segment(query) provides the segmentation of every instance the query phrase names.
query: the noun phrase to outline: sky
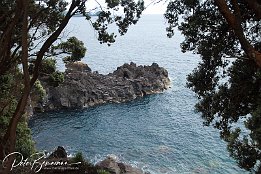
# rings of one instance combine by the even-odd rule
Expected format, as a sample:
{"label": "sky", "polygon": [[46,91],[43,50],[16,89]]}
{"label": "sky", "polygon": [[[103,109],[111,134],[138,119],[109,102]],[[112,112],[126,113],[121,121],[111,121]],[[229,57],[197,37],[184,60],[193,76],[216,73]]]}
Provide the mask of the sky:
{"label": "sky", "polygon": [[[156,4],[152,3],[154,2],[158,2],[160,0],[144,0],[146,9],[143,13],[146,14],[162,14],[164,13],[166,9],[167,3],[165,3],[165,0],[161,0],[163,1]],[[92,9],[100,5],[98,5],[99,2],[102,6],[105,5],[105,0],[88,0],[87,3],[87,7],[89,7],[89,9]]]}
{"label": "sky", "polygon": [[160,2],[156,4],[154,3],[153,5],[153,1],[151,4],[151,0],[144,0],[145,4],[145,6],[148,6],[146,10],[143,12],[146,14],[163,14],[166,10],[167,5],[168,3],[164,1],[162,2]]}

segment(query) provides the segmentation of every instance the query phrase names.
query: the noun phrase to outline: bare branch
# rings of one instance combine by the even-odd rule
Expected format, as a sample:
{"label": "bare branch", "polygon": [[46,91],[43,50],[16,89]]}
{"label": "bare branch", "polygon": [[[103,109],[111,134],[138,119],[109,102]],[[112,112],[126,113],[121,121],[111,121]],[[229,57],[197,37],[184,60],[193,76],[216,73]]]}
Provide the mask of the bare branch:
{"label": "bare branch", "polygon": [[95,1],[99,6],[102,11],[104,11],[102,5],[96,0]]}

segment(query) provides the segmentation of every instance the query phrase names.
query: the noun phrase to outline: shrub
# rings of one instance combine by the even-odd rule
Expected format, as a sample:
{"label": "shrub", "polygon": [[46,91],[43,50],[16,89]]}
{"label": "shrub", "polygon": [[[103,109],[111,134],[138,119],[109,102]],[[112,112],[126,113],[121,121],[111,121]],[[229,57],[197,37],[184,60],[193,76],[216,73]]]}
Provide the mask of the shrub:
{"label": "shrub", "polygon": [[[26,116],[24,115],[18,124],[16,132],[17,132],[17,136],[16,145],[15,147],[17,152],[18,152],[22,153],[24,158],[26,158],[33,154],[35,151],[34,141],[32,139],[31,131],[29,127],[28,126]],[[15,110],[17,103],[16,99],[12,99],[12,100],[6,108],[2,113],[2,115],[0,118],[0,142],[3,137],[5,132],[6,132],[11,118]]]}
{"label": "shrub", "polygon": [[[17,98],[18,98],[23,87],[22,81],[22,75],[20,71],[16,71],[16,72],[8,73],[4,75],[0,76],[0,143],[2,143],[4,134],[6,133],[10,120],[14,113],[16,109],[18,102]],[[26,158],[33,154],[35,152],[35,148],[30,129],[28,126],[27,121],[26,115],[23,115],[18,124],[16,132],[17,133],[15,151],[17,151],[23,154],[24,158]],[[11,74],[15,73],[15,75]]]}
{"label": "shrub", "polygon": [[82,152],[77,152],[73,158],[70,160],[74,163],[81,162],[81,164],[85,163],[85,160],[83,156]]}
{"label": "shrub", "polygon": [[59,86],[60,84],[64,82],[64,74],[62,72],[56,71],[57,72],[53,72],[49,77],[49,81],[50,85],[54,86],[55,87]]}
{"label": "shrub", "polygon": [[109,174],[111,173],[107,171],[102,169],[97,170],[97,173],[100,174]]}
{"label": "shrub", "polygon": [[49,74],[51,74],[55,72],[56,70],[56,60],[52,58],[47,58],[49,59],[45,59],[42,61],[41,70],[40,68],[40,73]]}
{"label": "shrub", "polygon": [[33,154],[35,153],[35,144],[33,140],[32,139],[31,131],[30,128],[29,128],[26,120],[24,120],[20,122],[17,127],[17,138],[16,147],[16,151],[22,153],[24,158],[25,159],[29,157]]}
{"label": "shrub", "polygon": [[43,100],[46,95],[46,91],[43,87],[40,81],[38,80],[37,80],[34,85],[36,90],[37,94],[39,94],[40,98],[40,100]]}

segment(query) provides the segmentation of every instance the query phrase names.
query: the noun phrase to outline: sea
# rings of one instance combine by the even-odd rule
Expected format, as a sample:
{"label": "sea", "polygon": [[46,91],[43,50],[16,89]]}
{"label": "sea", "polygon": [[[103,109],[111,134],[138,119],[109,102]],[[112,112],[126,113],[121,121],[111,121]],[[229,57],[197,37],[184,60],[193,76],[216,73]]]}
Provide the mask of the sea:
{"label": "sea", "polygon": [[[226,147],[226,143],[220,139],[219,131],[211,127],[203,126],[203,120],[200,113],[195,112],[194,106],[197,102],[197,97],[191,90],[186,87],[186,78],[200,62],[200,56],[191,52],[181,53],[180,44],[185,38],[176,30],[174,38],[167,38],[166,31],[167,22],[162,15],[143,15],[139,22],[134,26],[130,27],[126,35],[117,37],[115,42],[110,46],[98,43],[97,34],[89,22],[82,17],[73,17],[68,26],[61,36],[65,41],[67,36],[75,36],[84,42],[88,52],[82,61],[88,64],[92,70],[104,74],[112,72],[125,63],[133,62],[139,65],[150,65],[154,62],[168,70],[171,81],[171,88],[162,93],[139,98],[127,103],[102,105],[80,110],[61,111],[36,114],[30,120],[29,125],[38,150],[43,151],[52,151],[58,146],[64,146],[70,155],[81,151],[86,158],[94,164],[108,156],[113,156],[118,160],[140,168],[153,174],[243,174],[247,172],[238,167],[234,159],[230,157]],[[58,69],[64,72],[64,65],[58,56]],[[110,26],[108,31],[117,32],[116,26]]]}

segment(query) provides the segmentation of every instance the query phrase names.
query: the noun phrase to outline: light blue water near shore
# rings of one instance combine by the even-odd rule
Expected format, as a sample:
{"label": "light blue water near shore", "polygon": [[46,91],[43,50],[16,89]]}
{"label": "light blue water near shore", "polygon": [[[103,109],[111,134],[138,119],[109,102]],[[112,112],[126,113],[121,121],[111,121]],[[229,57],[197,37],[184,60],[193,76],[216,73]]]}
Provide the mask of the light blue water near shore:
{"label": "light blue water near shore", "polygon": [[203,127],[200,115],[194,112],[194,105],[197,100],[193,92],[185,87],[186,81],[186,76],[196,67],[200,56],[189,53],[182,54],[180,50],[179,45],[183,38],[178,33],[174,38],[170,39],[166,37],[164,21],[162,15],[145,15],[137,25],[132,27],[128,33],[122,37],[118,37],[116,43],[109,47],[102,45],[96,40],[94,32],[83,18],[75,18],[71,21],[67,31],[70,31],[69,35],[74,35],[83,40],[89,50],[83,61],[87,62],[91,68],[105,74],[111,72],[124,63],[132,61],[138,64],[149,65],[155,62],[167,69],[172,82],[172,88],[161,94],[153,95],[126,103],[118,104],[108,104],[78,111],[64,111],[49,113],[45,113],[34,116],[30,121],[30,123],[37,148],[43,150],[51,150],[59,145],[64,146],[72,153],[79,151],[83,152],[85,156],[93,162],[96,162],[108,154],[113,154],[119,157],[119,159],[137,166],[156,174],[189,174],[193,173],[212,174],[218,173],[223,174],[235,174],[246,173],[238,167],[233,159],[229,157],[225,143],[220,140],[218,131],[210,127]]}

